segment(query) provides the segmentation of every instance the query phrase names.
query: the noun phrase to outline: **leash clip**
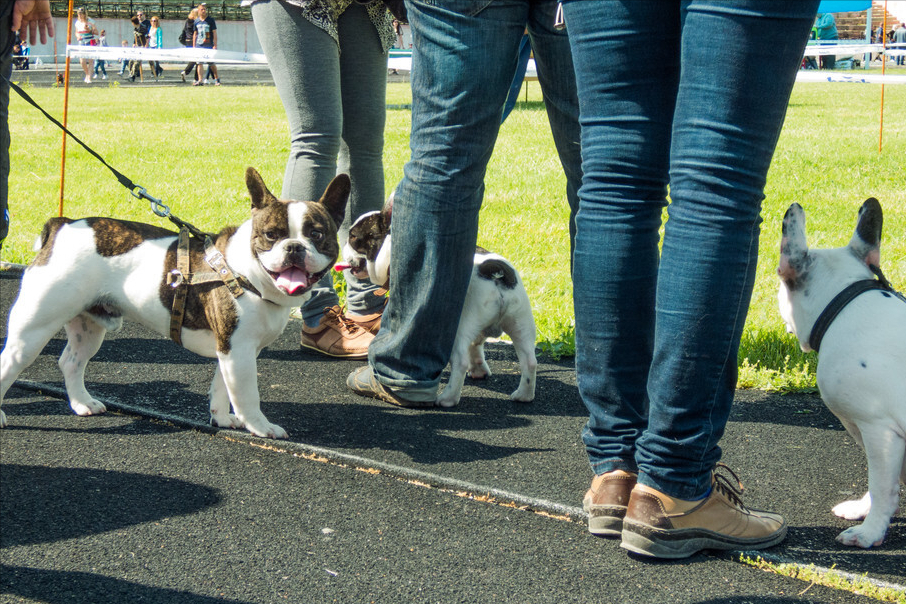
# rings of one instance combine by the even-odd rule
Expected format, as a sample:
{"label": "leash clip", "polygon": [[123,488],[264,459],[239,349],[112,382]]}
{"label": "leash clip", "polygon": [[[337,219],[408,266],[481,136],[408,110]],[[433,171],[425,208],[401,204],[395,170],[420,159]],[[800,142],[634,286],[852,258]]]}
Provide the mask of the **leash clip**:
{"label": "leash clip", "polygon": [[170,217],[170,208],[159,199],[149,195],[144,187],[138,186],[130,193],[135,197],[139,199],[146,199],[150,201],[152,212],[161,217]]}

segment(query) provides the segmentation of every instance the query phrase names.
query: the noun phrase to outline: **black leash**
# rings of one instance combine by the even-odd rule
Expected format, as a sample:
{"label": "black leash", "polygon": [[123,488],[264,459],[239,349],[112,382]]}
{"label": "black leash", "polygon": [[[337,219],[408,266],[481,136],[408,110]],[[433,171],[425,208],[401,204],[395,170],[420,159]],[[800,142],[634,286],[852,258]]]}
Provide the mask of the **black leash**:
{"label": "black leash", "polygon": [[161,200],[150,195],[145,188],[135,184],[132,180],[106,162],[104,158],[87,145],[44,109],[22,89],[16,84],[11,81],[7,80],[11,88],[17,92],[24,100],[37,109],[50,121],[57,126],[111,171],[120,183],[136,198],[149,200],[151,209],[157,216],[168,219],[178,227],[188,229],[191,234],[198,238],[213,237],[213,234],[207,233],[172,214],[169,209]]}

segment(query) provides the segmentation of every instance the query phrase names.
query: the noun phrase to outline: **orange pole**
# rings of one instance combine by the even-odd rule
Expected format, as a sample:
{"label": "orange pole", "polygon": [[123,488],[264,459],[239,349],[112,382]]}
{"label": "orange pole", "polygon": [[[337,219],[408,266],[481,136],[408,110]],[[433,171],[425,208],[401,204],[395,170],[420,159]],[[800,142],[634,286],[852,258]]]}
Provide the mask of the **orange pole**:
{"label": "orange pole", "polygon": [[[887,39],[886,35],[887,31],[887,0],[885,0],[882,31],[882,42],[884,46],[884,51],[882,54],[882,76],[884,76],[886,72],[886,67],[887,57],[886,55]],[[882,80],[881,87],[880,110],[879,139],[878,149],[879,155],[882,151],[883,137],[884,96],[885,88]]]}
{"label": "orange pole", "polygon": [[[63,217],[64,199],[65,169],[67,135],[64,130],[62,137],[61,154],[60,189],[59,192],[59,216]],[[68,114],[68,98],[70,74],[70,57],[67,50],[65,63],[64,90],[63,126],[67,128]],[[73,0],[69,0],[68,8],[67,33],[67,47],[71,44],[72,30],[73,6]]]}

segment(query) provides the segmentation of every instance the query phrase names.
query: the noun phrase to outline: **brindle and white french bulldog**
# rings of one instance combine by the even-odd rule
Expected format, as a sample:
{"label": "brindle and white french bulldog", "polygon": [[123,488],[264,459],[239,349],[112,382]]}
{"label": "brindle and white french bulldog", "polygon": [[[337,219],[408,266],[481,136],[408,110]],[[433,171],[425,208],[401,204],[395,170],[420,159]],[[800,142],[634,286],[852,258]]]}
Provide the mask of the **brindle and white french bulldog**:
{"label": "brindle and white french bulldog", "polygon": [[[52,218],[44,225],[38,255],[24,273],[18,298],[10,312],[6,344],[0,356],[0,401],[23,370],[33,363],[50,339],[63,327],[69,339],[59,361],[72,410],[81,416],[103,413],[106,407],[88,393],[83,382],[87,362],[98,352],[107,331],[119,329],[125,317],[172,338],[194,353],[219,359],[210,391],[210,420],[215,427],[244,428],[261,437],[286,438],[285,429],[269,422],[261,410],[256,367],[257,354],[282,333],[288,321],[290,307],[297,307],[310,296],[310,289],[330,268],[340,253],[336,230],[342,221],[350,190],[350,180],[344,173],[332,181],[319,201],[279,201],[267,188],[258,172],[248,167],[245,181],[251,197],[251,218],[240,226],[225,228],[212,240],[213,248],[206,251],[204,243],[194,238],[188,242],[189,273],[213,272],[204,259],[219,252],[225,261],[222,266],[236,277],[234,293],[223,280],[194,283],[177,269],[178,234],[156,226],[106,218]],[[185,287],[181,324],[170,325],[178,288]],[[6,426],[6,417],[0,410],[0,427]]]}

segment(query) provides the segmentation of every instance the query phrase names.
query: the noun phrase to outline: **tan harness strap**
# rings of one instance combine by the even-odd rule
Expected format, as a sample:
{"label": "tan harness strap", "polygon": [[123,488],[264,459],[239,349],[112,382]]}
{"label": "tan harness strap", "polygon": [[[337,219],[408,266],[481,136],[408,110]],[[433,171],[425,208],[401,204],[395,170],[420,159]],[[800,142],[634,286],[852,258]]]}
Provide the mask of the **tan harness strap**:
{"label": "tan harness strap", "polygon": [[177,278],[172,283],[170,278],[173,274],[168,275],[168,281],[175,290],[171,314],[170,329],[170,338],[176,343],[181,345],[181,331],[184,319],[186,298],[188,290],[188,285],[182,276],[190,274],[189,241],[189,230],[183,227],[179,233],[176,258],[176,270]]}
{"label": "tan harness strap", "polygon": [[205,283],[219,282],[228,288],[234,298],[239,298],[247,289],[260,297],[261,293],[242,275],[235,275],[220,252],[215,248],[210,238],[206,238],[206,261],[214,271],[190,273],[189,237],[190,231],[184,227],[180,229],[176,257],[176,268],[166,275],[166,283],[175,290],[171,312],[170,337],[174,342],[181,345],[181,331],[185,315],[185,304],[189,285]]}

